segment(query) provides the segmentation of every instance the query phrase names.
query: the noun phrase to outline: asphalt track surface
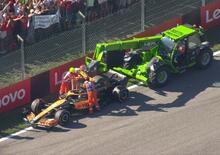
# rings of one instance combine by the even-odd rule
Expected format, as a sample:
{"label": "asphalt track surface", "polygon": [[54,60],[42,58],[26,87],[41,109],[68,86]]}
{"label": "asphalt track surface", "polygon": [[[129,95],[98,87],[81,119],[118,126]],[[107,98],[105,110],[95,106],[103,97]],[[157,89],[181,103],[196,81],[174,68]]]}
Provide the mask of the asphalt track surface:
{"label": "asphalt track surface", "polygon": [[103,108],[102,111],[90,116],[89,115],[77,117],[78,121],[71,122],[69,126],[65,128],[59,126],[51,131],[34,129],[13,137],[0,143],[0,155],[28,155],[32,154],[36,155],[65,154],[95,155],[100,154],[110,155],[119,154],[125,154],[146,155],[150,154],[171,155],[198,155],[220,155],[220,88],[220,55],[217,55],[210,69],[203,70],[192,69],[181,75],[173,76],[166,87],[155,90],[140,86],[131,90],[130,100],[126,103],[122,104],[117,103],[113,103]]}

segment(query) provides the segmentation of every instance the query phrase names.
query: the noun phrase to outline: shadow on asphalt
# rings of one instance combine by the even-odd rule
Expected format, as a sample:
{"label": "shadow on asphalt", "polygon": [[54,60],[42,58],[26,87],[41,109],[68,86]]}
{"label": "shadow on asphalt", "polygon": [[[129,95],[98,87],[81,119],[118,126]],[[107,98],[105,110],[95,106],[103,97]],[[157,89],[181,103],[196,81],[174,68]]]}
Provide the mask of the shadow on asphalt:
{"label": "shadow on asphalt", "polygon": [[49,131],[56,132],[67,132],[71,130],[67,129],[61,128],[58,126],[59,127],[56,126],[50,129],[44,129],[48,132],[51,132]]}
{"label": "shadow on asphalt", "polygon": [[175,76],[172,77],[169,82],[167,86],[160,89],[155,89],[156,93],[161,94],[161,93],[165,93],[165,91],[172,92],[179,92],[181,93],[176,100],[170,103],[168,103],[158,104],[153,107],[158,108],[167,108],[180,107],[185,106],[186,103],[200,93],[209,87],[218,87],[218,83],[220,86],[220,60],[214,60],[211,66],[208,68],[204,70],[199,70],[194,68],[189,70],[183,74]]}
{"label": "shadow on asphalt", "polygon": [[80,123],[78,119],[77,119],[75,120],[74,120],[69,124],[66,126],[65,127],[65,128],[72,129],[77,129],[86,128],[87,126],[87,125]]}
{"label": "shadow on asphalt", "polygon": [[80,119],[87,118],[85,117],[94,118],[104,116],[116,116],[120,117],[127,116],[136,116],[139,114],[136,112],[152,111],[163,112],[167,112],[167,108],[172,108],[185,106],[186,103],[192,99],[197,95],[202,92],[209,87],[220,87],[220,60],[214,60],[211,66],[205,70],[200,70],[193,68],[180,75],[173,75],[170,79],[168,83],[165,87],[158,89],[154,89],[155,93],[156,93],[162,96],[168,96],[167,92],[176,92],[180,93],[180,94],[175,101],[169,103],[157,104],[158,103],[152,104],[148,104],[148,101],[157,100],[146,95],[136,92],[131,91],[130,96],[130,100],[125,103],[111,103],[106,105],[102,107],[102,110],[91,115],[87,114],[79,115],[73,117],[73,121],[66,127],[62,127],[58,126],[51,129],[42,129],[48,132],[67,132],[73,129],[87,128],[87,125],[80,123]]}
{"label": "shadow on asphalt", "polygon": [[130,100],[125,103],[116,103],[110,104],[105,107],[103,107],[102,111],[88,117],[95,117],[107,115],[112,116],[116,116],[120,117],[127,116],[136,116],[138,115],[137,112],[144,111],[150,111],[167,112],[159,107],[156,107],[147,103],[150,101],[155,99],[138,92],[130,92]]}
{"label": "shadow on asphalt", "polygon": [[22,136],[17,135],[15,136],[10,137],[10,139],[21,140],[33,140],[34,138],[35,137]]}
{"label": "shadow on asphalt", "polygon": [[[130,95],[130,97],[128,101],[124,103],[122,103],[111,101],[107,101],[108,104],[101,106],[101,111],[99,112],[95,112],[95,113],[91,115],[87,114],[74,117],[75,120],[79,120],[85,118],[85,117],[94,118],[104,116],[116,116],[120,117],[127,116],[135,116],[139,115],[136,113],[141,110],[135,110],[131,107],[136,106],[137,106],[143,110],[140,111],[146,111],[155,110],[153,111],[167,112],[162,109],[154,107],[151,105],[147,104],[149,100],[154,100],[154,98],[152,98],[143,94],[136,92],[132,92],[131,90]],[[114,103],[111,103],[112,102]]]}
{"label": "shadow on asphalt", "polygon": [[44,131],[49,133],[50,132],[67,132],[71,130],[64,128],[59,127],[61,126],[56,126],[51,128],[39,127],[34,127],[34,129],[32,130],[28,130],[31,132],[40,132]]}
{"label": "shadow on asphalt", "polygon": [[[101,112],[98,112],[92,115],[86,115],[77,117],[76,119],[80,119],[86,117],[98,117],[106,115],[115,116],[133,116],[138,115],[137,112],[150,111],[167,112],[167,108],[172,108],[185,106],[186,103],[202,92],[209,87],[220,87],[220,60],[214,60],[211,66],[204,70],[193,68],[180,75],[172,75],[168,83],[164,88],[154,89],[155,93],[156,93],[162,96],[168,96],[167,92],[176,92],[180,93],[180,94],[175,101],[168,103],[156,104],[158,103],[152,104],[148,104],[148,102],[155,99],[143,94],[136,92],[131,92],[129,101],[125,103],[117,103],[109,104],[102,109]],[[137,106],[137,108],[132,108],[133,106]]]}

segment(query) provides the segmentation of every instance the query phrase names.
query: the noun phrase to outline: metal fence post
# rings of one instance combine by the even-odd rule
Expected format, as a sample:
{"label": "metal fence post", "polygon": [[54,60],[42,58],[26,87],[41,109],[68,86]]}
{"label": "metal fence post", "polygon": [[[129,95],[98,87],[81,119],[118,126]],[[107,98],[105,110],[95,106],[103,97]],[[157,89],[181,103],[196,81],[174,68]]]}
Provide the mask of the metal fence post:
{"label": "metal fence post", "polygon": [[82,47],[83,55],[86,55],[86,25],[85,20],[83,20],[82,25]]}
{"label": "metal fence post", "polygon": [[141,31],[144,32],[145,28],[145,0],[141,0]]}
{"label": "metal fence post", "polygon": [[206,0],[201,0],[202,2],[202,6],[205,6],[206,4]]}
{"label": "metal fence post", "polygon": [[21,68],[22,74],[21,72],[22,80],[26,79],[25,78],[25,65],[24,52],[24,42],[23,38],[19,35],[17,35],[18,40],[21,42],[21,48],[20,46],[21,50]]}
{"label": "metal fence post", "polygon": [[80,11],[78,13],[80,16],[82,20],[82,49],[83,55],[86,55],[86,18],[84,14]]}

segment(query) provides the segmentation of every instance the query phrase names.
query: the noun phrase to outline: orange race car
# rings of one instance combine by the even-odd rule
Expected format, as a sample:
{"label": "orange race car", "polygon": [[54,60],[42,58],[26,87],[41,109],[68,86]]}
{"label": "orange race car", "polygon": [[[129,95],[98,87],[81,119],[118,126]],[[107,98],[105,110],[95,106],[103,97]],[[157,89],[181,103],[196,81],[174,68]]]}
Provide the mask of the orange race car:
{"label": "orange race car", "polygon": [[[24,109],[23,116],[24,114],[24,120],[31,124],[33,127],[37,127],[37,126],[50,128],[55,126],[59,124],[59,125],[64,126],[70,121],[71,115],[83,111],[88,110],[89,106],[87,98],[87,92],[82,88],[78,91],[70,91],[61,98],[56,101],[52,103],[48,103],[41,99],[36,99],[32,102],[30,110]],[[110,99],[115,99],[120,102],[124,102],[128,99],[129,95],[129,91],[126,87],[127,82],[127,78],[123,75],[117,73],[111,70],[107,72],[107,73],[93,77],[97,93],[97,98],[100,105],[102,106],[105,100]]]}

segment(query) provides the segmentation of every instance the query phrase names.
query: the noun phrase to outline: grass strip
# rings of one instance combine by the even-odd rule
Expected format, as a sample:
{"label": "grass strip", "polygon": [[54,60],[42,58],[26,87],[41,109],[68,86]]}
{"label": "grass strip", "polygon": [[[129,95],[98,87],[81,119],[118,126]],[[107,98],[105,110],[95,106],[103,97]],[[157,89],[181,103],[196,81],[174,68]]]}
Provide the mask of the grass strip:
{"label": "grass strip", "polygon": [[21,108],[16,108],[18,109],[15,109],[7,113],[4,113],[0,114],[0,138],[1,138],[8,135],[16,132],[25,128],[29,126],[29,125],[24,122],[22,118],[22,112]]}

